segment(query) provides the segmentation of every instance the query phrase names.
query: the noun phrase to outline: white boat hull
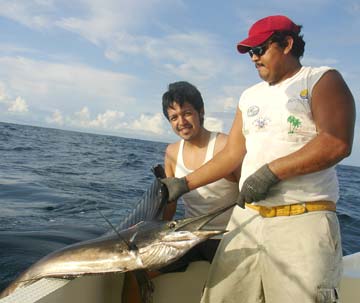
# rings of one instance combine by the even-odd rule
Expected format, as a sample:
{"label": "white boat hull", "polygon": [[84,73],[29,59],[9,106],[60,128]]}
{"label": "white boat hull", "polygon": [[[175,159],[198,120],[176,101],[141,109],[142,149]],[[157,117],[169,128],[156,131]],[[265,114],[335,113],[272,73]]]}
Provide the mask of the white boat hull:
{"label": "white boat hull", "polygon": [[[122,291],[124,274],[104,274],[106,275],[86,276],[72,280],[56,279],[43,279],[27,287],[22,288],[18,290],[11,295],[0,300],[0,303],[14,303],[12,302],[30,303],[121,303],[121,295]],[[172,303],[199,303],[204,283],[208,272],[209,266],[208,262],[193,262],[188,268],[186,272],[165,274],[158,277],[153,280],[155,286],[154,299],[154,303],[168,303],[170,297]],[[360,299],[360,252],[352,255],[344,257],[344,272],[340,287],[341,303],[359,303]]]}

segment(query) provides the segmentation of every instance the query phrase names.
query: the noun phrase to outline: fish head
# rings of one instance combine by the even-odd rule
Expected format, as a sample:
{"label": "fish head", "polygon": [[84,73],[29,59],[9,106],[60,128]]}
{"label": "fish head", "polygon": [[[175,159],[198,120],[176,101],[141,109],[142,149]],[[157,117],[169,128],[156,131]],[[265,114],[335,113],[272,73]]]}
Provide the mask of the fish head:
{"label": "fish head", "polygon": [[201,216],[193,217],[171,221],[166,224],[166,228],[164,237],[162,241],[177,242],[177,247],[181,247],[184,243],[182,242],[189,242],[190,245],[196,244],[217,235],[223,234],[227,230],[216,230],[202,229],[206,224],[217,216],[225,211],[224,208],[215,211]]}
{"label": "fish head", "polygon": [[[217,235],[223,234],[227,230],[208,230],[203,228],[207,223],[229,208],[229,207],[218,210],[205,215],[165,222],[157,222],[158,225],[151,232],[147,234],[147,241],[138,239],[143,245],[139,249],[138,254],[146,268],[155,269],[166,265],[174,261],[182,256],[194,246],[208,239]],[[150,231],[149,226],[146,231]]]}

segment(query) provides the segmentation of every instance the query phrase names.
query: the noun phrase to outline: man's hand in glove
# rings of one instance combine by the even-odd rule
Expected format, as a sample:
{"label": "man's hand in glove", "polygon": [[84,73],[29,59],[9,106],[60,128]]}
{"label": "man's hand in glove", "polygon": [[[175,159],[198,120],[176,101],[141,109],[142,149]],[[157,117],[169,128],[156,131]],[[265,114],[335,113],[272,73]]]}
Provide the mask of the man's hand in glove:
{"label": "man's hand in glove", "polygon": [[245,180],[243,184],[236,203],[241,207],[244,208],[245,202],[249,203],[259,201],[265,199],[267,195],[269,190],[273,185],[277,184],[280,180],[269,168],[268,164],[265,164],[259,169]]}
{"label": "man's hand in glove", "polygon": [[169,177],[170,178],[166,178],[159,180],[164,184],[165,184],[168,190],[169,196],[168,200],[170,201],[174,201],[178,199],[179,197],[188,192],[189,192],[189,190],[185,177],[181,178]]}

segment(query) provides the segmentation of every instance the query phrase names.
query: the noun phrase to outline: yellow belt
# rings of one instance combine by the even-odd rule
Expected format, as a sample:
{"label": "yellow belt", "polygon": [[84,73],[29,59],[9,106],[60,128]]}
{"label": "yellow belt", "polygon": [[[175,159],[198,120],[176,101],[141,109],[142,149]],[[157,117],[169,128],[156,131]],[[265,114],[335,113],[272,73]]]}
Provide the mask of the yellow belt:
{"label": "yellow belt", "polygon": [[308,212],[319,211],[336,211],[336,204],[331,201],[316,201],[314,202],[307,202],[295,204],[270,207],[267,207],[258,205],[254,205],[249,203],[245,203],[246,207],[248,207],[257,211],[258,211],[261,216],[266,218],[280,216],[289,216],[301,214]]}

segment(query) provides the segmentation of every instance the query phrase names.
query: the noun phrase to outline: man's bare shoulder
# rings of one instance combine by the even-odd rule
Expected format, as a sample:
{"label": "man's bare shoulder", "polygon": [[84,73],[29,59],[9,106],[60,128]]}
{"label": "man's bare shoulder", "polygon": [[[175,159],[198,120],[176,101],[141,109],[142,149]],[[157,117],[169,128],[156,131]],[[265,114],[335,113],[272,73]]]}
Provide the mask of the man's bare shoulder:
{"label": "man's bare shoulder", "polygon": [[168,144],[167,148],[166,149],[166,154],[168,155],[172,155],[172,156],[178,153],[180,142],[181,141],[176,141],[178,142]]}
{"label": "man's bare shoulder", "polygon": [[174,176],[177,159],[178,150],[179,150],[180,141],[177,142],[169,144],[166,149],[165,153],[165,157],[164,161],[165,165],[165,170],[167,177],[169,177]]}
{"label": "man's bare shoulder", "polygon": [[217,153],[223,149],[227,142],[228,136],[227,134],[219,132],[216,139],[215,152],[216,153]]}

